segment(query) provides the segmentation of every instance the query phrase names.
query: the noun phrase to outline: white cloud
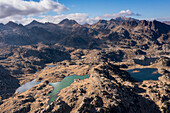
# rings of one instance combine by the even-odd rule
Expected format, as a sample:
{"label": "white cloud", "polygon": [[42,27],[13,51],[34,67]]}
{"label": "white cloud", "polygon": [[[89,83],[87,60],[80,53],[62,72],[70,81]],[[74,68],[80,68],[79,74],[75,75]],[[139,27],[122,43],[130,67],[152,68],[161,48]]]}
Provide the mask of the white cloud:
{"label": "white cloud", "polygon": [[148,18],[145,20],[154,21],[152,20],[165,21],[170,21],[170,17],[160,17],[156,18]]}
{"label": "white cloud", "polygon": [[63,19],[67,19],[65,18],[69,19],[76,20],[78,23],[83,24],[87,23],[92,24],[96,22],[101,19],[100,17],[90,18],[88,14],[84,13],[72,13],[74,14],[63,15],[59,15],[53,16],[49,15],[45,16],[43,15],[39,16],[40,18],[41,19],[35,18],[32,16],[26,16],[28,17],[20,16],[12,16],[1,19],[0,18],[0,23],[4,23],[5,24],[9,22],[10,21],[12,21],[16,23],[20,23],[24,25],[28,24],[32,21],[35,20],[43,23],[47,22],[56,23],[56,24],[63,20]]}
{"label": "white cloud", "polygon": [[107,18],[113,18],[125,16],[140,16],[140,14],[136,14],[129,10],[123,10],[119,12],[114,14],[106,14],[100,17]]}
{"label": "white cloud", "polygon": [[3,18],[11,16],[21,15],[25,15],[40,14],[47,12],[51,10],[56,11],[54,12],[61,13],[63,11],[68,10],[65,6],[57,2],[55,2],[52,0],[40,0],[40,2],[31,1],[15,0],[0,0],[0,18]]}
{"label": "white cloud", "polygon": [[64,19],[66,18],[74,20],[76,20],[78,23],[83,24],[87,23],[92,24],[102,19],[106,19],[107,18],[111,19],[112,18],[116,18],[122,16],[128,16],[137,15],[137,16],[140,14],[136,14],[129,10],[123,10],[118,13],[112,14],[110,14],[105,15],[94,17],[95,18],[90,18],[88,14],[84,13],[76,13],[65,15],[48,16],[43,16],[43,19],[39,20],[39,21],[43,22],[47,22],[58,23]]}
{"label": "white cloud", "polygon": [[90,18],[88,14],[84,13],[72,13],[74,14],[63,15],[49,16],[43,16],[44,18],[39,21],[43,22],[47,22],[58,23],[64,19],[67,19],[65,18],[69,19],[76,20],[78,23],[83,24],[87,23],[92,24],[98,21],[99,20],[101,19],[99,17],[91,18]]}

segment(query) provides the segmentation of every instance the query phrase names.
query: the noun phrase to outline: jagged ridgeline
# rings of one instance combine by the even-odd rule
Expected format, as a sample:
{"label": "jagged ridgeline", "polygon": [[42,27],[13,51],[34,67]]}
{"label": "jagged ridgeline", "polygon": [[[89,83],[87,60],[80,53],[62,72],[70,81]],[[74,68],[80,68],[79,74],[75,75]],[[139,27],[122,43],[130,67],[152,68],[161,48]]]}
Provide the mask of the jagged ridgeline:
{"label": "jagged ridgeline", "polygon": [[88,49],[98,48],[102,47],[102,45],[108,42],[110,42],[116,44],[127,43],[125,44],[130,46],[128,47],[135,46],[139,46],[142,48],[146,49],[151,45],[154,43],[159,44],[157,45],[164,44],[168,44],[170,40],[169,41],[170,30],[170,26],[168,25],[155,20],[153,21],[139,20],[141,21],[131,18],[126,18],[120,17],[120,18],[108,20],[101,20],[95,24],[91,25],[85,24],[87,25],[81,25],[79,24],[75,21],[66,19],[62,21],[58,24],[48,23],[41,23],[34,20],[30,24],[23,26],[23,25],[10,22],[4,25],[0,23],[0,33],[1,31],[0,39],[0,43],[10,45],[27,45],[40,43],[49,44],[53,44],[58,43],[65,46],[81,48],[90,48]]}
{"label": "jagged ridgeline", "polygon": [[34,20],[30,24],[26,25],[17,24],[13,22],[9,22],[6,24],[0,24],[0,113],[74,113],[161,113],[169,113],[170,71],[170,26],[167,22],[163,23],[155,20],[153,21],[139,20],[131,18],[119,17],[119,18],[108,20],[101,20],[94,24],[86,24],[82,25],[73,20],[65,19],[58,24],[50,23],[41,23]]}

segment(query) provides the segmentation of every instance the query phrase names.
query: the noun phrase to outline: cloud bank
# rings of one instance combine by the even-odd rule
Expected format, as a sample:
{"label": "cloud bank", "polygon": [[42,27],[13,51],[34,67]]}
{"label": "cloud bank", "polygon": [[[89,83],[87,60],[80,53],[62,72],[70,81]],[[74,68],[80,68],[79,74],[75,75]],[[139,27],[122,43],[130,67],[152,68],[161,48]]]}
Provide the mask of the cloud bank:
{"label": "cloud bank", "polygon": [[107,18],[113,18],[125,16],[140,16],[140,14],[136,14],[129,10],[123,10],[118,13],[112,14],[105,14],[102,16],[100,17]]}
{"label": "cloud bank", "polygon": [[151,21],[155,20],[162,21],[170,21],[170,17],[160,17],[156,18],[151,18],[145,19]]}
{"label": "cloud bank", "polygon": [[43,23],[47,22],[56,23],[56,24],[63,20],[64,19],[70,19],[75,20],[80,24],[84,24],[86,23],[91,24],[95,23],[100,20],[103,19],[107,19],[119,17],[124,16],[139,16],[139,14],[136,14],[129,10],[123,10],[119,12],[114,14],[106,14],[101,16],[97,16],[92,18],[88,15],[90,14],[82,13],[74,13],[65,15],[61,15],[63,14],[53,16],[51,15],[41,15],[37,16],[40,18],[36,18],[33,16],[26,16],[26,17],[21,15],[17,15],[11,16],[1,19],[0,20],[1,23],[6,23],[10,21],[17,22],[15,23],[20,23],[25,25],[30,23],[31,21],[35,20]]}
{"label": "cloud bank", "polygon": [[11,16],[22,15],[28,15],[41,14],[49,11],[52,10],[58,13],[62,13],[60,12],[64,11],[69,9],[67,8],[63,5],[57,2],[55,2],[52,0],[40,0],[40,2],[31,1],[15,0],[0,0],[0,18],[3,18]]}

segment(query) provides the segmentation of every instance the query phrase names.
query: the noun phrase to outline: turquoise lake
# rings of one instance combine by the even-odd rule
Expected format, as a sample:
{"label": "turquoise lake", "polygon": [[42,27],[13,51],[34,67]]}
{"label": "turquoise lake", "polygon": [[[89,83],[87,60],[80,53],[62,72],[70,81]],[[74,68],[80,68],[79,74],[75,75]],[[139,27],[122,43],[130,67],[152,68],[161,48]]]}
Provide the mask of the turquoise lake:
{"label": "turquoise lake", "polygon": [[158,77],[162,76],[162,75],[158,73],[156,68],[144,68],[142,69],[138,68],[134,68],[136,69],[127,70],[127,72],[129,72],[132,77],[136,80],[138,81],[149,80],[158,80]]}
{"label": "turquoise lake", "polygon": [[57,99],[57,95],[60,91],[61,90],[64,88],[68,87],[69,86],[73,83],[75,79],[79,79],[82,80],[86,78],[89,78],[91,76],[89,75],[80,76],[76,75],[70,75],[72,76],[68,76],[64,78],[61,82],[49,83],[49,85],[53,86],[54,90],[48,95],[51,96],[49,102],[50,103],[56,100]]}

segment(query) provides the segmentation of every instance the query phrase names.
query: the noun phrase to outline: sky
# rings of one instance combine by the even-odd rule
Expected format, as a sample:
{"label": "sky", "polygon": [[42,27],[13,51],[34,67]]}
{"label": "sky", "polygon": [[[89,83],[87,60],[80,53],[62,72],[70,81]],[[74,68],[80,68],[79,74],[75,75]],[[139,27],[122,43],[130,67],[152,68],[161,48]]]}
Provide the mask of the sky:
{"label": "sky", "polygon": [[25,25],[29,23],[34,20],[45,23],[45,22],[58,23],[64,19],[67,18],[76,20],[78,23],[83,24],[87,23],[92,24],[96,22],[101,19],[105,19],[107,20],[118,17],[122,16],[135,18],[138,19],[154,20],[155,19],[161,21],[170,21],[170,0],[0,0],[0,23],[4,23],[5,24],[10,21],[23,24]]}

